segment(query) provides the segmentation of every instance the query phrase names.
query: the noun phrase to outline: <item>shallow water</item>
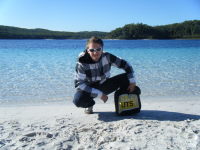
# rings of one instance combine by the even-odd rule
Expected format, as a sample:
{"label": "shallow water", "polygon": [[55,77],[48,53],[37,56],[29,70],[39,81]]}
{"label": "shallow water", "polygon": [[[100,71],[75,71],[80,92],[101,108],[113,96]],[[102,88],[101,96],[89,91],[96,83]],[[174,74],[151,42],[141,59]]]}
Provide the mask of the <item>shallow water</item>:
{"label": "shallow water", "polygon": [[[56,102],[71,101],[75,90],[74,87],[74,71],[76,59],[79,53],[84,49],[86,40],[0,40],[0,104],[21,103]],[[105,44],[104,50],[127,60],[134,67],[137,83],[141,87],[143,97],[170,97],[172,96],[179,97],[200,96],[200,40],[104,40]],[[112,76],[124,71],[113,67],[111,71]]]}

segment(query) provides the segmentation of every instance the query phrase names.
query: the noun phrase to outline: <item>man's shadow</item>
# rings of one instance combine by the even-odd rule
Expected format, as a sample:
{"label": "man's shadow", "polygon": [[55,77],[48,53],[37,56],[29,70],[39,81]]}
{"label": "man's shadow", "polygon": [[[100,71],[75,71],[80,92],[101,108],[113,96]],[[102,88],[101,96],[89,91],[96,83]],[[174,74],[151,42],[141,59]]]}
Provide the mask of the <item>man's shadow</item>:
{"label": "man's shadow", "polygon": [[111,122],[125,119],[129,119],[146,120],[150,120],[167,121],[183,121],[189,119],[197,120],[200,119],[200,115],[184,114],[186,113],[173,112],[157,110],[141,110],[141,112],[133,115],[127,116],[117,116],[115,112],[94,112],[98,114],[98,119],[105,122]]}

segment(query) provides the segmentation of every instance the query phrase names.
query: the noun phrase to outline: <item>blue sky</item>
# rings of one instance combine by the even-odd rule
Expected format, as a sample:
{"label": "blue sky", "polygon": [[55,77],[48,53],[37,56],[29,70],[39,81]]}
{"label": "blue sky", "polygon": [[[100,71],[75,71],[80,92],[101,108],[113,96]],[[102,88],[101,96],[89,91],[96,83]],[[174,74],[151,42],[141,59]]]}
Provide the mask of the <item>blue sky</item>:
{"label": "blue sky", "polygon": [[136,23],[143,23],[154,26],[157,25],[163,25],[173,23],[182,22],[186,20],[200,20],[200,0],[0,0],[0,25],[4,25],[20,27],[31,28],[41,28],[60,31],[71,31],[75,32],[80,31],[110,31],[115,29],[115,28],[124,26],[125,24]]}

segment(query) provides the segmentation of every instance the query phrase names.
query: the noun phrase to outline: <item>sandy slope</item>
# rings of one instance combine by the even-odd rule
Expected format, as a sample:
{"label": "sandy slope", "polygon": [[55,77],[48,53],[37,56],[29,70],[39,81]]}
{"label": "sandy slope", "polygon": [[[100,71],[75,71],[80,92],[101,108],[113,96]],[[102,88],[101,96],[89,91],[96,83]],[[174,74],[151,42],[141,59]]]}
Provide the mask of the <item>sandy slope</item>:
{"label": "sandy slope", "polygon": [[138,149],[150,149],[148,150],[156,149],[163,150],[168,149],[185,150],[183,149],[200,150],[200,100],[194,98],[189,100],[171,99],[144,100],[142,103],[142,111],[138,115],[121,117],[116,116],[114,112],[114,105],[111,103],[106,104],[100,103],[96,104],[94,109],[95,113],[91,115],[84,114],[83,109],[77,108],[71,104],[58,105],[18,106],[0,107],[0,149],[63,149]]}

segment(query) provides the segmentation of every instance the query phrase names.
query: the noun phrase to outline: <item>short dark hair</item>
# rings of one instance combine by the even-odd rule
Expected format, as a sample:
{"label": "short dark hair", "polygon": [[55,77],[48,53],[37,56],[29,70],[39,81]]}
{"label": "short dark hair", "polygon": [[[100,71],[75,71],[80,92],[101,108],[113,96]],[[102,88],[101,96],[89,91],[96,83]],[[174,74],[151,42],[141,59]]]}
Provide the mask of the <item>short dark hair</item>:
{"label": "short dark hair", "polygon": [[92,36],[91,38],[87,40],[86,47],[86,49],[88,49],[88,45],[91,43],[95,43],[100,44],[103,48],[104,45],[102,39],[98,38],[99,37]]}

